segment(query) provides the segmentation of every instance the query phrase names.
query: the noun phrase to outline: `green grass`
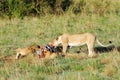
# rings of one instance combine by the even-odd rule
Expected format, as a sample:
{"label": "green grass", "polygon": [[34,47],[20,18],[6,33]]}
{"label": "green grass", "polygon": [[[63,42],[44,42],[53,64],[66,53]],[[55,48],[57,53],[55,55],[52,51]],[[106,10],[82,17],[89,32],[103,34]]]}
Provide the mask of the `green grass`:
{"label": "green grass", "polygon": [[[63,33],[79,33],[88,32],[95,33],[98,37],[98,39],[103,43],[107,45],[108,41],[112,41],[115,46],[120,46],[120,29],[119,31],[120,25],[120,16],[113,15],[109,15],[102,17],[94,16],[96,15],[90,16],[83,16],[71,14],[67,14],[60,16],[50,15],[43,17],[39,18],[33,17],[27,17],[21,20],[22,19],[11,19],[13,20],[0,19],[0,57],[12,55],[10,56],[15,57],[16,54],[15,49],[19,47],[25,47],[34,44],[45,45],[59,35]],[[0,60],[0,79],[3,80],[118,80],[120,79],[119,74],[120,76],[120,58],[119,60],[120,55],[118,51],[114,50],[110,52],[105,52],[101,54],[96,58],[87,58],[87,57],[84,52],[79,54],[83,57],[82,59],[68,58],[57,58],[53,60],[47,60],[43,62],[32,56],[29,56],[19,60]],[[79,50],[78,47],[74,47],[68,51],[72,54],[76,52],[76,50]],[[80,47],[83,48],[87,48],[85,47]],[[97,43],[96,46],[98,46]]]}

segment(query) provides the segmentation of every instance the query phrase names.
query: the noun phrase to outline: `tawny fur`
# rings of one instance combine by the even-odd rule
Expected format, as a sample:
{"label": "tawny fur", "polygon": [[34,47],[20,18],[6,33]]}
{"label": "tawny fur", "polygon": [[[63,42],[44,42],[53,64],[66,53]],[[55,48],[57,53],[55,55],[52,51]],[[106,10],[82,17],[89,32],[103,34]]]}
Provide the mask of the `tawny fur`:
{"label": "tawny fur", "polygon": [[50,44],[54,46],[59,46],[57,45],[62,44],[63,48],[62,53],[65,54],[67,50],[67,47],[70,46],[76,46],[87,45],[88,49],[88,56],[90,57],[94,57],[95,56],[94,47],[96,40],[97,42],[98,44],[104,47],[105,47],[109,46],[107,44],[106,46],[101,44],[98,40],[98,39],[95,38],[97,37],[93,34],[89,33],[85,33],[81,34],[71,34],[73,35],[69,34],[63,34],[55,39],[54,38],[53,42]]}
{"label": "tawny fur", "polygon": [[37,45],[35,46],[31,46],[23,48],[20,48],[16,49],[17,54],[16,55],[16,59],[20,59],[18,58],[22,56],[27,56],[28,55],[36,52],[36,50],[37,50],[41,47]]}

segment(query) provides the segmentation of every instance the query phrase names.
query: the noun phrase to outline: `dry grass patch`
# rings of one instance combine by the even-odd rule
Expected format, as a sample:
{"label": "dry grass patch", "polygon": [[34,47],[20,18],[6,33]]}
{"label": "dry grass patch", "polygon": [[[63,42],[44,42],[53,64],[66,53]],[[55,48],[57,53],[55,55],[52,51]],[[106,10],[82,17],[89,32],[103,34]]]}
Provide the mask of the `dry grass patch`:
{"label": "dry grass patch", "polygon": [[102,65],[103,64],[109,64],[111,61],[111,57],[106,57],[100,61]]}
{"label": "dry grass patch", "polygon": [[116,72],[117,74],[117,68],[113,65],[109,64],[108,66],[107,64],[103,70],[103,73],[107,75],[108,76],[112,77]]}

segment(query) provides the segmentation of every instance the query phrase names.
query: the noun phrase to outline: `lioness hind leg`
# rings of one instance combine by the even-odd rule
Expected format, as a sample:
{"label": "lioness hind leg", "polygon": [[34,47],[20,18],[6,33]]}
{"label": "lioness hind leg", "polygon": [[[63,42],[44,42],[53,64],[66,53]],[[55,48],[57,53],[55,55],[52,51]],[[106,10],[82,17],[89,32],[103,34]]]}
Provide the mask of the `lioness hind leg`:
{"label": "lioness hind leg", "polygon": [[89,48],[88,46],[88,50],[89,54],[88,52],[88,57],[94,57],[95,55],[94,49],[93,48]]}
{"label": "lioness hind leg", "polygon": [[94,47],[94,42],[92,43],[87,44],[88,50],[88,57],[94,57],[95,56]]}

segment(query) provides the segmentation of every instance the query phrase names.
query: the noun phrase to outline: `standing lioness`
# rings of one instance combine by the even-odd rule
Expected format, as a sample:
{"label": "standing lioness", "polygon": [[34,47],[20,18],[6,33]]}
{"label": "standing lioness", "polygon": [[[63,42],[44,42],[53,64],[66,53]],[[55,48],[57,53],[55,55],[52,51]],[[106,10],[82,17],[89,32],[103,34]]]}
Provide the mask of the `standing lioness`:
{"label": "standing lioness", "polygon": [[107,45],[105,46],[100,43],[96,38],[96,36],[90,33],[85,33],[81,34],[72,34],[74,35],[67,34],[63,34],[55,39],[54,40],[51,44],[56,47],[57,46],[61,43],[63,47],[63,49],[62,53],[65,54],[67,49],[68,44],[70,46],[79,46],[87,44],[85,45],[87,45],[89,54],[88,55],[89,57],[93,57],[95,55],[94,50],[94,45],[96,40],[97,42],[97,43],[104,47],[109,46]]}

